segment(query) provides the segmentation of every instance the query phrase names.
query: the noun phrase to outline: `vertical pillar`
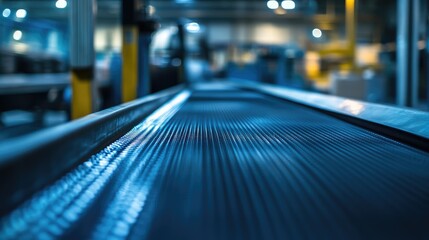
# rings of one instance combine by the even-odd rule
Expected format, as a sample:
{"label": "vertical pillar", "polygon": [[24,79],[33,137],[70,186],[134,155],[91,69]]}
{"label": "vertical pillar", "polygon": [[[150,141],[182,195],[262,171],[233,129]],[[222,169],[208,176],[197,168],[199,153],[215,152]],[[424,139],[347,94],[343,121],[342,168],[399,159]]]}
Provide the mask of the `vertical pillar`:
{"label": "vertical pillar", "polygon": [[137,95],[138,79],[138,27],[135,22],[134,18],[135,4],[135,0],[122,0],[122,101],[127,102],[136,99]]}
{"label": "vertical pillar", "polygon": [[158,26],[156,22],[149,19],[139,20],[139,47],[138,54],[139,52],[138,60],[139,58],[138,87],[138,94],[137,92],[138,97],[141,97],[151,93],[150,65],[150,55],[149,51],[150,45],[152,38],[152,33],[156,30]]}
{"label": "vertical pillar", "polygon": [[181,61],[181,63],[179,67],[179,73],[178,80],[179,78],[179,83],[185,83],[186,81],[186,56],[185,33],[186,29],[184,24],[182,20],[178,25],[179,48],[179,56],[178,56]]}
{"label": "vertical pillar", "polygon": [[71,15],[70,13],[70,23],[71,29],[70,33],[71,39],[71,49],[70,53],[71,59],[71,70],[72,96],[71,117],[74,119],[79,118],[91,113],[94,107],[93,100],[93,89],[94,67],[94,22],[95,0],[74,0],[70,2]]}
{"label": "vertical pillar", "polygon": [[351,58],[351,64],[352,68],[355,68],[355,62],[356,42],[356,1],[358,0],[346,0],[346,31],[348,46],[349,54]]}
{"label": "vertical pillar", "polygon": [[158,24],[153,20],[149,19],[148,5],[149,7],[149,1],[145,0],[137,0],[140,2],[136,5],[138,6],[137,13],[137,21],[139,33],[138,48],[138,61],[139,65],[138,74],[138,87],[137,96],[142,97],[150,93],[151,91],[150,66],[149,62],[150,60],[150,55],[149,50],[152,37],[152,33],[158,28]]}
{"label": "vertical pillar", "polygon": [[150,77],[149,64],[149,52],[150,36],[148,36],[139,29],[139,40],[138,57],[139,61],[138,78],[138,84],[137,95],[138,97],[142,97],[150,93],[151,91]]}
{"label": "vertical pillar", "polygon": [[426,72],[426,77],[425,81],[426,87],[426,104],[428,108],[429,106],[429,4],[427,1],[423,1],[424,5],[423,7],[424,9],[424,18],[426,41],[426,47],[425,58],[426,62],[425,66]]}
{"label": "vertical pillar", "polygon": [[420,0],[411,0],[410,3],[412,4],[411,15],[411,31],[410,35],[411,40],[410,45],[411,60],[410,58],[411,66],[411,76],[410,91],[409,106],[414,107],[418,107],[419,95],[419,48],[418,43],[419,39],[420,21]]}
{"label": "vertical pillar", "polygon": [[397,104],[400,106],[405,106],[412,107],[418,105],[418,92],[419,76],[418,67],[419,63],[418,50],[419,15],[420,0],[398,0],[397,10],[398,14],[397,48]]}
{"label": "vertical pillar", "polygon": [[409,8],[409,4],[408,0],[398,0],[397,3],[398,24],[397,35],[397,70],[396,99],[397,105],[402,106],[406,106],[407,92],[408,92],[407,85],[408,70],[407,66],[408,62],[408,51],[407,47],[408,43],[408,31]]}

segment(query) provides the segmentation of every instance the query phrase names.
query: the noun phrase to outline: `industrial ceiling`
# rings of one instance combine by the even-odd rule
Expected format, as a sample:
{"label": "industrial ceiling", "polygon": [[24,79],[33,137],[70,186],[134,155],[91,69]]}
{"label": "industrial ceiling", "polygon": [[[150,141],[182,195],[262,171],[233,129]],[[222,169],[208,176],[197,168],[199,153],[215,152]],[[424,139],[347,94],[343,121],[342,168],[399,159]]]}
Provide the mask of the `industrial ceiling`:
{"label": "industrial ceiling", "polygon": [[[325,20],[334,21],[343,18],[345,10],[344,4],[345,0],[295,0],[296,5],[294,9],[290,10],[284,10],[279,7],[279,11],[270,10],[267,6],[267,0],[156,0],[152,1],[148,1],[154,11],[154,17],[164,21],[174,20],[184,17],[208,21],[253,20],[264,20],[281,21],[285,20],[296,21],[316,21]],[[0,4],[1,8],[10,8],[11,10],[26,9],[28,13],[28,18],[60,20],[66,21],[68,14],[67,8],[63,9],[56,8],[55,4],[57,0],[28,0],[24,1],[8,0],[0,0]],[[358,0],[359,16],[365,19],[371,19],[384,17],[384,13],[390,13],[387,10],[392,8],[391,4],[386,4],[386,1],[378,0]],[[98,0],[98,19],[102,21],[119,21],[120,17],[120,0]]]}

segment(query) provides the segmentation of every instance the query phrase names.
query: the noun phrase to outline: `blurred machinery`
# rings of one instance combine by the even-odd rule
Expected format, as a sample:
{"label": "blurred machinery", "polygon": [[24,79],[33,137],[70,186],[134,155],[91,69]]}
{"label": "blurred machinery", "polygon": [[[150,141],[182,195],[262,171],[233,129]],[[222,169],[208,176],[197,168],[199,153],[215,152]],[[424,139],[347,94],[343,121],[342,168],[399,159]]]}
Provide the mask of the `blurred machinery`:
{"label": "blurred machinery", "polygon": [[303,78],[304,74],[302,66],[304,53],[299,47],[291,45],[292,46],[275,46],[252,44],[246,44],[248,45],[235,46],[233,45],[229,46],[230,58],[227,68],[227,76],[231,78],[247,79],[259,82],[275,84],[283,86],[287,86],[295,88],[308,89],[309,85],[309,81]]}
{"label": "blurred machinery", "polygon": [[48,73],[65,73],[68,69],[67,62],[63,57],[52,54],[48,54],[41,52],[17,52],[12,50],[6,49],[0,49],[0,74],[16,74],[23,73],[27,74]]}
{"label": "blurred machinery", "polygon": [[156,92],[186,81],[180,78],[184,77],[187,82],[203,81],[210,78],[209,59],[211,51],[208,47],[203,26],[195,22],[189,21],[185,21],[184,23],[180,23],[179,26],[183,24],[184,36],[184,55],[181,54],[181,43],[179,30],[177,25],[166,26],[162,28],[154,34],[150,51],[150,64],[151,86],[151,91]]}

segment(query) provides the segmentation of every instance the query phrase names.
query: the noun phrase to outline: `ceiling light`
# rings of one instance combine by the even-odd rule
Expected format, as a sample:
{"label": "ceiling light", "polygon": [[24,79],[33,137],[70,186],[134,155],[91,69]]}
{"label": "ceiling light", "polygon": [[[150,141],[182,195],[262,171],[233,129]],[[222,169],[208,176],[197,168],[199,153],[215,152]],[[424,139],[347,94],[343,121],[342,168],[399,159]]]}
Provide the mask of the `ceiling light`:
{"label": "ceiling light", "polygon": [[63,9],[67,7],[67,1],[65,0],[57,0],[55,6],[57,7],[55,8]]}
{"label": "ceiling light", "polygon": [[22,39],[22,31],[18,30],[17,30],[13,33],[13,39],[17,41],[18,41]]}
{"label": "ceiling light", "polygon": [[322,36],[322,31],[320,29],[316,28],[314,29],[313,29],[312,33],[313,37],[317,38],[321,38]]}
{"label": "ceiling light", "polygon": [[200,27],[198,23],[192,22],[193,23],[186,24],[186,27],[187,31],[192,32],[190,33],[195,33],[200,31]]}
{"label": "ceiling light", "polygon": [[147,9],[147,10],[149,14],[149,16],[153,16],[155,14],[156,10],[154,6],[150,5],[149,5]]}
{"label": "ceiling light", "polygon": [[3,10],[2,15],[2,16],[6,18],[10,16],[11,12],[11,10],[7,8]]}
{"label": "ceiling light", "polygon": [[283,0],[281,4],[282,8],[288,10],[295,9],[295,2],[291,0]]}
{"label": "ceiling light", "polygon": [[19,18],[25,18],[27,15],[27,11],[24,9],[18,9],[16,13],[16,17]]}
{"label": "ceiling light", "polygon": [[279,7],[279,3],[277,1],[273,0],[269,0],[267,3],[267,7],[270,9],[274,9],[273,10],[278,8]]}

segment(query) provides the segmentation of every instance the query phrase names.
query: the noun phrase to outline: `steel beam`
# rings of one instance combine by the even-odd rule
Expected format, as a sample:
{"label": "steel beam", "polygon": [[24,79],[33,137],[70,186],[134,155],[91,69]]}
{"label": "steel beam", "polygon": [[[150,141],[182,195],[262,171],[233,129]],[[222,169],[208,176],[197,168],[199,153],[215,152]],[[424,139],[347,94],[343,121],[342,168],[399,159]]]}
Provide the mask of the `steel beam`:
{"label": "steel beam", "polygon": [[398,16],[397,47],[397,94],[397,105],[404,107],[415,107],[418,103],[418,84],[419,76],[418,67],[419,63],[418,52],[418,41],[419,19],[419,10],[420,0],[398,0],[397,10]]}
{"label": "steel beam", "polygon": [[94,97],[95,91],[93,87],[94,69],[94,30],[96,2],[95,0],[74,0],[70,2],[70,25],[71,29],[70,33],[71,39],[71,47],[70,51],[71,59],[71,71],[72,87],[73,93],[72,98],[71,115],[73,119],[79,118],[89,114],[95,110]]}

